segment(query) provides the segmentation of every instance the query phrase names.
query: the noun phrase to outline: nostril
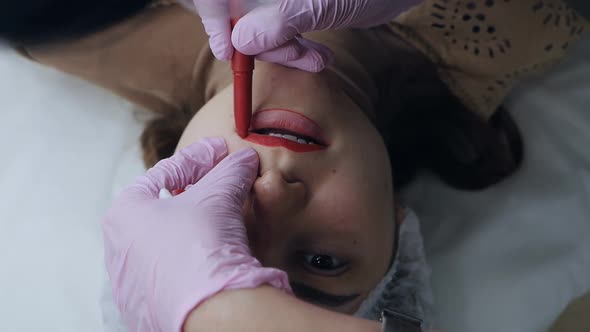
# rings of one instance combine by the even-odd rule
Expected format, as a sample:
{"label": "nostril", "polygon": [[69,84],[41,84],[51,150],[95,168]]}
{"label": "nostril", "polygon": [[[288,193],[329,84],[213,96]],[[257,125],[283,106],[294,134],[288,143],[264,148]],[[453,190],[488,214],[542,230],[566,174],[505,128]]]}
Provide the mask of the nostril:
{"label": "nostril", "polygon": [[286,174],[283,174],[283,178],[286,183],[288,184],[292,184],[301,183],[301,181],[295,177],[294,176],[290,176]]}
{"label": "nostril", "polygon": [[302,182],[300,178],[299,178],[291,172],[281,171],[277,169],[270,169],[263,172],[261,171],[260,177],[262,178],[263,177],[268,176],[269,180],[272,181],[279,181],[283,182],[287,184],[293,184]]}
{"label": "nostril", "polygon": [[271,222],[287,218],[301,211],[305,205],[307,193],[304,184],[294,178],[286,178],[282,173],[275,169],[265,171],[255,182],[253,187],[254,199],[254,208],[257,219],[261,219],[267,222]]}
{"label": "nostril", "polygon": [[281,172],[275,169],[271,169],[260,173],[258,177],[255,182],[254,187],[258,183],[263,186],[266,187],[270,186],[279,188],[286,185],[303,184],[301,180],[295,176],[285,172]]}

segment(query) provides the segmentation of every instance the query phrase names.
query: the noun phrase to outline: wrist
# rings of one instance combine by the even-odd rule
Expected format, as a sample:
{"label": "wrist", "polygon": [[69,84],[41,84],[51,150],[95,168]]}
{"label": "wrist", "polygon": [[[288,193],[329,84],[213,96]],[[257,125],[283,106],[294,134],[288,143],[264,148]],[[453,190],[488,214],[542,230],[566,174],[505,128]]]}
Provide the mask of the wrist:
{"label": "wrist", "polygon": [[378,332],[381,328],[380,323],[366,320],[330,311],[302,301],[282,291],[269,286],[263,286],[257,288],[223,292],[205,302],[189,314],[184,326],[183,332],[220,331],[264,332],[269,331],[298,332],[319,330],[326,332]]}
{"label": "wrist", "polygon": [[[239,319],[244,316],[250,316],[249,312],[254,308],[260,308],[261,311],[267,304],[263,302],[268,298],[268,294],[276,290],[267,286],[263,286],[253,289],[244,289],[224,291],[209,299],[193,310],[188,315],[183,328],[183,332],[202,332],[209,331],[214,327],[226,324],[233,319]],[[257,319],[256,314],[249,317],[253,320]],[[219,327],[218,331],[225,331]]]}
{"label": "wrist", "polygon": [[[253,289],[266,285],[287,293],[292,294],[287,275],[284,271],[274,268],[262,267],[258,260],[248,253],[240,252],[239,248],[225,248],[209,256],[199,264],[192,265],[187,269],[176,274],[176,286],[167,287],[168,292],[162,292],[160,297],[154,300],[155,306],[159,308],[158,312],[161,319],[160,325],[171,327],[165,330],[181,330],[189,315],[211,301],[214,303],[223,302],[224,304],[219,312],[226,314],[230,308],[234,308],[238,311],[243,310],[242,306],[234,306],[236,300],[243,300],[252,298],[239,296],[225,304],[226,293],[234,294],[231,291]],[[202,310],[208,313],[217,313],[217,311]],[[220,319],[228,319],[225,315]]]}

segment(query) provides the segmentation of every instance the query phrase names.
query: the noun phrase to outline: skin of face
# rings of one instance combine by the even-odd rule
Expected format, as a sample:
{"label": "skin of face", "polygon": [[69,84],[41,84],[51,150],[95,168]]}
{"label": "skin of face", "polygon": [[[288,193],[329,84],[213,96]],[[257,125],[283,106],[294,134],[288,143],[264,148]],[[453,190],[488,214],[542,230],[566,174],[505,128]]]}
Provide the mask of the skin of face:
{"label": "skin of face", "polygon": [[[196,114],[186,128],[179,142],[178,149],[206,137],[224,137],[231,153],[249,146],[258,152],[260,160],[259,178],[254,183],[250,200],[246,207],[245,220],[252,253],[265,266],[277,267],[287,272],[298,297],[339,312],[354,313],[362,301],[381,279],[390,265],[395,246],[395,213],[390,162],[386,148],[378,132],[358,105],[342,88],[343,83],[327,71],[316,75],[276,65],[256,62],[253,86],[253,112],[272,109],[287,109],[301,114],[311,119],[322,128],[329,147],[323,150],[301,153],[291,151],[283,147],[267,147],[241,139],[235,131],[233,111],[233,85],[229,86],[217,92]],[[325,293],[341,296],[340,300],[325,300],[323,296],[310,292],[309,287]]]}

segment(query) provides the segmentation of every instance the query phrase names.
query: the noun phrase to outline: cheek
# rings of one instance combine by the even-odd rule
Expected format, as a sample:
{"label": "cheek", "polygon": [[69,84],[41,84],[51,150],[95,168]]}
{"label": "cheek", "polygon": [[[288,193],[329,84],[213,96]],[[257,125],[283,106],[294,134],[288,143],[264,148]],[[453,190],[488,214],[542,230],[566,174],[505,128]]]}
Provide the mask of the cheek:
{"label": "cheek", "polygon": [[343,228],[359,234],[359,240],[363,238],[370,241],[380,237],[383,232],[393,228],[394,212],[393,195],[391,189],[390,178],[387,174],[374,176],[369,172],[354,171],[348,167],[336,167],[328,180],[323,182],[321,186],[313,193],[314,204],[330,214],[329,218],[322,219],[335,224],[334,227]]}
{"label": "cheek", "polygon": [[336,175],[333,178],[333,182],[327,182],[324,187],[316,192],[314,207],[314,211],[321,211],[322,217],[317,219],[323,222],[329,223],[328,227],[352,233],[354,236],[349,244],[361,259],[354,262],[354,271],[363,271],[357,275],[354,283],[365,297],[381,279],[387,271],[393,253],[395,242],[395,231],[393,195],[388,191],[381,191],[377,188],[385,188],[382,184],[378,186],[364,182],[356,175],[343,173],[341,177]]}
{"label": "cheek", "polygon": [[393,185],[389,163],[386,151],[377,148],[378,143],[366,144],[364,150],[351,149],[342,155],[337,167],[333,168],[329,185],[335,197],[339,197],[348,204],[343,206],[354,206],[359,217],[363,220],[381,220],[386,219],[393,220],[394,211],[393,196]]}
{"label": "cheek", "polygon": [[251,145],[239,137],[235,131],[234,118],[232,110],[231,98],[226,96],[229,90],[226,89],[215,97],[200,109],[193,117],[184,131],[180,139],[176,150],[180,149],[207,137],[220,137],[224,138],[228,146],[229,153],[231,153]]}
{"label": "cheek", "polygon": [[356,234],[359,248],[363,248],[364,257],[371,257],[361,263],[363,269],[373,272],[370,279],[374,281],[380,278],[387,268],[395,243],[394,235],[395,217],[393,186],[389,161],[386,150],[376,143],[371,141],[370,148],[366,148],[362,151],[353,148],[340,154],[341,158],[336,165],[331,168],[331,173],[317,190],[318,206],[322,206],[325,212],[333,216],[321,219],[335,223],[334,227],[344,228]]}

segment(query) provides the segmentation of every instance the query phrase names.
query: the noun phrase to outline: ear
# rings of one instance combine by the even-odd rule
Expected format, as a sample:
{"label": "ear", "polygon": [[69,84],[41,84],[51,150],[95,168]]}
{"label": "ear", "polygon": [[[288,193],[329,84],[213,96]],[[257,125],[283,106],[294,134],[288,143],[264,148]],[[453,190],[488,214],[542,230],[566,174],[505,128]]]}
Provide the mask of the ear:
{"label": "ear", "polygon": [[407,213],[407,211],[405,207],[400,203],[398,199],[396,199],[394,203],[395,221],[396,225],[399,226],[402,224],[406,217]]}
{"label": "ear", "polygon": [[405,207],[400,203],[398,198],[395,198],[393,203],[394,205],[394,230],[395,248],[394,253],[391,258],[390,265],[394,262],[396,256],[399,249],[400,237],[400,230],[401,226],[405,219],[407,212]]}
{"label": "ear", "polygon": [[169,112],[153,119],[145,126],[140,139],[143,155],[144,164],[147,168],[151,168],[158,162],[173,155],[184,130],[187,126],[192,116],[190,109],[187,108],[180,111]]}

